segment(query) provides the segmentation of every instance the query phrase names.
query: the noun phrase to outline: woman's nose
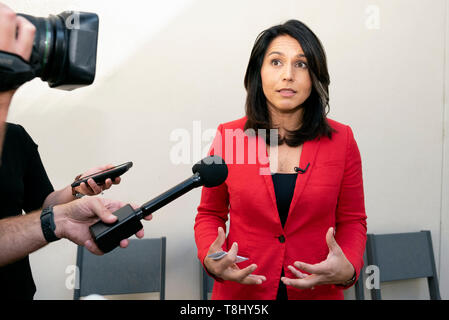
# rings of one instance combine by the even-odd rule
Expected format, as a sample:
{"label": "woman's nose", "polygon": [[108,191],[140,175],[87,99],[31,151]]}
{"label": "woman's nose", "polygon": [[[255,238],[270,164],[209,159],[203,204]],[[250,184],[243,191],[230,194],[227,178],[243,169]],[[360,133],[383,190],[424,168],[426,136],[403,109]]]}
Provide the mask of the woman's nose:
{"label": "woman's nose", "polygon": [[286,65],[283,72],[283,80],[289,81],[293,81],[294,79],[294,77],[293,70],[291,65]]}

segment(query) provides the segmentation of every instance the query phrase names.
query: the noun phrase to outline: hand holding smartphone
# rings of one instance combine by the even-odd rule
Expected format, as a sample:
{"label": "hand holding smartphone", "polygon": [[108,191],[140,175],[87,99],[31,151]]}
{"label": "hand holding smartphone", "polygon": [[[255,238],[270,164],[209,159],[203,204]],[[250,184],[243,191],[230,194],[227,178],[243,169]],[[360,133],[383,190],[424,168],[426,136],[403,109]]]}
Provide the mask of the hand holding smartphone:
{"label": "hand holding smartphone", "polygon": [[105,182],[109,177],[113,182],[115,178],[116,178],[127,172],[133,165],[133,163],[132,162],[128,162],[123,164],[101,171],[95,173],[81,178],[75,181],[71,184],[71,187],[74,188],[78,186],[83,182],[87,184],[87,181],[91,178],[94,180],[97,185],[101,185],[105,183]]}

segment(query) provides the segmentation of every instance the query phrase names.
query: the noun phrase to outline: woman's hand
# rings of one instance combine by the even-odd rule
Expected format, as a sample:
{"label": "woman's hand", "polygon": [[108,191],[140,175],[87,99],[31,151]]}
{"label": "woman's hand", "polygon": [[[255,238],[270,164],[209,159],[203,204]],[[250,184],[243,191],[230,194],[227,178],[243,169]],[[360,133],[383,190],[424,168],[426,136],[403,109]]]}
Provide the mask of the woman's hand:
{"label": "woman's hand", "polygon": [[[91,177],[87,182],[87,184],[83,182],[79,186],[74,188],[76,192],[81,193],[79,194],[87,195],[91,196],[99,194],[105,190],[109,189],[113,184],[119,184],[122,178],[116,177],[113,182],[110,178],[106,179],[105,183],[101,185],[97,185],[97,184]],[[90,169],[81,175],[80,179],[81,179],[92,174],[109,169],[115,166],[111,164],[106,165]]]}
{"label": "woman's hand", "polygon": [[[355,271],[353,266],[346,257],[334,238],[333,228],[330,228],[326,235],[326,241],[329,248],[329,253],[326,260],[317,264],[311,265],[303,262],[295,261],[294,266],[288,266],[289,269],[298,279],[291,279],[283,276],[281,279],[285,285],[289,285],[301,289],[313,288],[315,286],[325,284],[336,284],[343,285],[354,276]],[[311,274],[309,275],[305,274],[298,270],[301,270]]]}
{"label": "woman's hand", "polygon": [[[208,272],[224,280],[234,281],[243,284],[260,284],[266,280],[265,276],[251,274],[257,269],[257,265],[253,264],[243,269],[240,269],[235,262],[237,258],[238,247],[237,243],[233,243],[231,249],[225,257],[217,261],[207,257],[204,259],[204,264]],[[208,255],[221,250],[226,238],[223,228],[219,227],[218,230],[218,235],[216,239],[209,248]]]}

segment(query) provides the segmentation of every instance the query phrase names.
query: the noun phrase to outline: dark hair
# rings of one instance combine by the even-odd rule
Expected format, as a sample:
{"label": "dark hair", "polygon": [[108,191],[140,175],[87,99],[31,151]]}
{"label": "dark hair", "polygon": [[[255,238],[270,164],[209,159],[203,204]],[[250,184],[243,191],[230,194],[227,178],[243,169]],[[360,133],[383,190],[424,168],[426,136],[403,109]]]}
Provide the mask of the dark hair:
{"label": "dark hair", "polygon": [[[317,137],[326,136],[331,137],[333,130],[328,123],[326,117],[329,105],[329,97],[328,88],[330,81],[327,66],[325,51],[320,41],[314,33],[304,24],[297,20],[290,20],[283,24],[274,26],[261,32],[258,36],[253,47],[245,76],[244,83],[247,92],[246,105],[246,111],[247,121],[245,125],[245,129],[264,129],[268,130],[273,128],[264,93],[262,88],[261,69],[266,51],[273,39],[281,35],[289,35],[298,41],[302,47],[308,63],[308,69],[312,83],[312,89],[310,95],[302,105],[303,111],[303,121],[301,126],[298,130],[292,131],[288,131],[285,137],[279,137],[279,144],[285,143],[290,146],[298,146],[309,140],[313,140]],[[269,134],[266,138],[269,145]]]}

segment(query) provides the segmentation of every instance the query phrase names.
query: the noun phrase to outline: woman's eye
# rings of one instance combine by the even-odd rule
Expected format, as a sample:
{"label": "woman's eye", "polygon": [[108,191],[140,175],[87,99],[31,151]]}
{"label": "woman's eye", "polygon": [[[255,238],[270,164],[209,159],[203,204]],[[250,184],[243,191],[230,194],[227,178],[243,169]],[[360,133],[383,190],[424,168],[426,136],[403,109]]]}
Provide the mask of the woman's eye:
{"label": "woman's eye", "polygon": [[299,62],[295,65],[300,68],[305,69],[307,68],[307,64],[303,62]]}
{"label": "woman's eye", "polygon": [[277,66],[281,65],[281,64],[280,60],[276,59],[273,59],[271,62],[271,63],[273,66]]}

